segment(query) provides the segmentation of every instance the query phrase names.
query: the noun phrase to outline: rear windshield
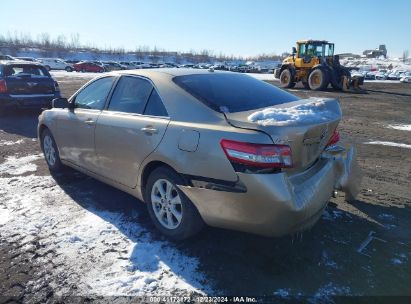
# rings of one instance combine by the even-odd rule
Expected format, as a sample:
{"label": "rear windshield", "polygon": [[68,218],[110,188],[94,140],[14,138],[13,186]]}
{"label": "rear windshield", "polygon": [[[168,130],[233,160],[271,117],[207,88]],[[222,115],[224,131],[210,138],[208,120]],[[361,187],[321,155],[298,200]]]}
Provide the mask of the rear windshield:
{"label": "rear windshield", "polygon": [[298,100],[299,98],[272,85],[249,76],[235,73],[214,73],[207,74],[194,74],[174,77],[173,80],[176,84],[201,101],[211,108],[219,112],[236,112],[247,111],[280,104]]}
{"label": "rear windshield", "polygon": [[26,75],[45,76],[49,77],[50,75],[44,67],[35,65],[21,65],[15,64],[17,65],[8,65],[4,67],[4,76],[13,76]]}

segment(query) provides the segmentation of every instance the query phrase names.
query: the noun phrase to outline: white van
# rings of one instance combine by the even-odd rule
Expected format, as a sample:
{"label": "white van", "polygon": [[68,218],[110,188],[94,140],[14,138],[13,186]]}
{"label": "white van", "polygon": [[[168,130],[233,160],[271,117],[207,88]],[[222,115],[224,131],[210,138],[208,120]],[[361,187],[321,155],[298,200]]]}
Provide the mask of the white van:
{"label": "white van", "polygon": [[47,70],[66,70],[67,72],[71,72],[73,71],[73,67],[71,64],[67,63],[63,60],[58,58],[38,58],[37,60],[45,66]]}

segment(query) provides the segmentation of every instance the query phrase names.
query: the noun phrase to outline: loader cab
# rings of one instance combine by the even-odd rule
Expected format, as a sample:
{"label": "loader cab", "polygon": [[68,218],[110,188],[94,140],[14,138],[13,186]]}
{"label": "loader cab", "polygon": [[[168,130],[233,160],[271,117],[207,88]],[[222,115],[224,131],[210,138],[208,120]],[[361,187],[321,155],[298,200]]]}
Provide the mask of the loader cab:
{"label": "loader cab", "polygon": [[297,42],[297,52],[296,56],[295,63],[297,67],[311,67],[320,63],[321,58],[327,59],[332,59],[334,52],[334,44],[326,41],[319,41],[310,40],[306,41],[301,41]]}

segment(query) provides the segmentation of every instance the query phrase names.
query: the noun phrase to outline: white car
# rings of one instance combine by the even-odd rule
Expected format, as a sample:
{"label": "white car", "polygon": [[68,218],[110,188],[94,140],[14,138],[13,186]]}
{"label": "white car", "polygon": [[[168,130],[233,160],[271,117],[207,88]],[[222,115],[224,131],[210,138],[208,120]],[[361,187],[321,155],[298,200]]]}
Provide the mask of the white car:
{"label": "white car", "polygon": [[73,70],[73,66],[70,64],[61,59],[57,58],[38,58],[37,60],[46,67],[47,70],[65,70],[68,72],[72,72]]}
{"label": "white car", "polygon": [[375,79],[378,80],[387,80],[387,74],[384,72],[379,72],[375,74]]}
{"label": "white car", "polygon": [[406,82],[411,83],[411,72],[405,72],[407,73],[403,73],[400,79],[400,82],[404,82],[404,83]]}

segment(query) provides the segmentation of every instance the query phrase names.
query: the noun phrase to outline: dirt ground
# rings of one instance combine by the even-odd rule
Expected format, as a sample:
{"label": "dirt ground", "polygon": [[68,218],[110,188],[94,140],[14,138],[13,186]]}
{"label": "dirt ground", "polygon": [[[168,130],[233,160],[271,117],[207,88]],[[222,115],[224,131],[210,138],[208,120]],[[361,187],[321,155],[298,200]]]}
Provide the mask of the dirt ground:
{"label": "dirt ground", "polygon": [[[318,96],[340,98],[344,117],[339,128],[343,142],[354,143],[358,150],[358,162],[363,171],[362,189],[356,201],[351,204],[345,203],[343,193],[332,199],[319,222],[311,229],[299,235],[273,239],[207,227],[196,239],[180,243],[167,243],[165,250],[172,248],[199,261],[197,271],[203,274],[208,284],[221,295],[277,296],[282,299],[311,297],[318,298],[334,295],[358,295],[379,296],[394,295],[411,296],[411,149],[391,146],[364,144],[371,141],[385,141],[411,145],[411,131],[386,128],[391,124],[411,124],[411,84],[389,84],[368,82],[364,86],[365,94],[333,92],[311,92],[299,87],[289,91],[301,97]],[[0,233],[0,303],[14,300],[37,301],[51,300],[57,294],[65,296],[76,295],[79,287],[76,283],[78,274],[57,270],[66,269],[62,263],[56,263],[56,252],[46,247],[44,237],[28,236],[18,234],[6,236]],[[63,176],[57,177],[57,182],[72,198],[72,207],[90,208],[77,193],[87,192],[87,201],[94,209],[107,210],[129,217],[151,232],[155,240],[162,240],[150,222],[144,206],[128,195],[83,175],[70,170]],[[0,119],[0,140],[15,142],[24,138],[24,144],[0,145],[0,164],[12,155],[26,156],[40,153],[38,142],[33,140],[36,136],[37,113],[24,112]],[[86,81],[86,77],[65,78],[55,78],[60,84],[62,95],[68,97]],[[33,161],[37,165],[36,176],[46,176],[50,174],[43,159],[39,158]],[[375,238],[360,252],[361,245],[371,233]],[[120,200],[123,204],[112,204]]]}

